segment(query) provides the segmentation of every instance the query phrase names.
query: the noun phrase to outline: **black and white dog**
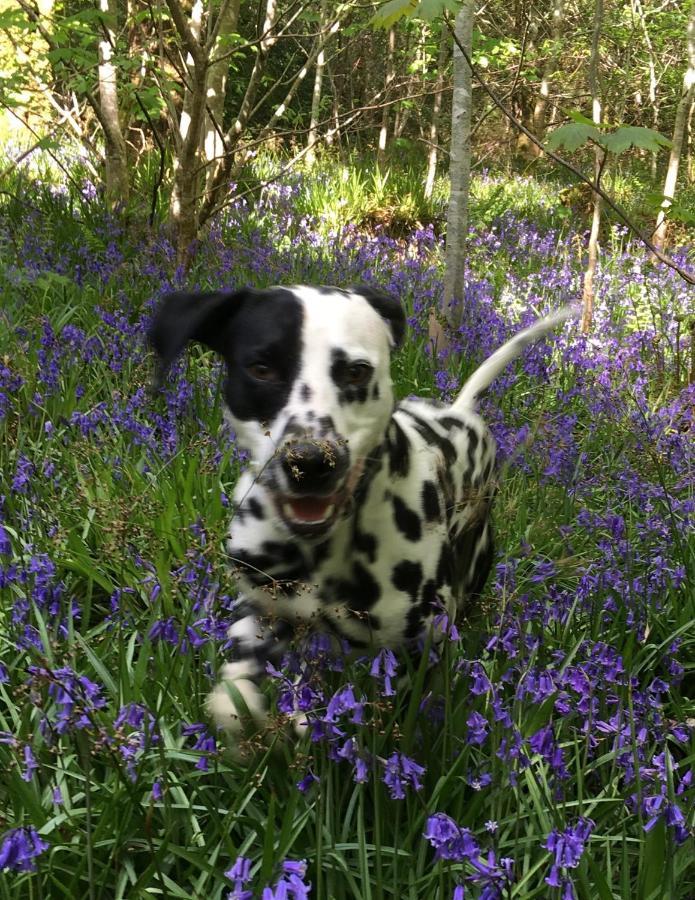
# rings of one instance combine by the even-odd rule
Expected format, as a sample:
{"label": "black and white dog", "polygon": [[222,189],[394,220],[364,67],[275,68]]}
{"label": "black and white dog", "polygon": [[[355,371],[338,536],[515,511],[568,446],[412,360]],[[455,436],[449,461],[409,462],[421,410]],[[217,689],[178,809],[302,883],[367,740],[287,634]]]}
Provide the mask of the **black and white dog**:
{"label": "black and white dog", "polygon": [[394,403],[390,373],[390,352],[404,341],[405,317],[399,301],[369,288],[293,287],[228,293],[174,293],[164,298],[148,333],[159,360],[159,378],[190,341],[198,341],[222,355],[228,369],[225,390],[227,414],[240,446],[248,451],[251,462],[236,485],[228,551],[242,595],[239,617],[228,633],[235,641],[235,661],[226,663],[207,705],[216,722],[232,732],[239,728],[244,703],[252,717],[262,719],[265,705],[259,688],[268,660],[276,664],[296,635],[324,630],[358,649],[416,647],[442,610],[453,620],[483,588],[493,559],[490,511],[495,486],[493,437],[475,410],[476,398],[522,350],[568,317],[566,309],[534,324],[501,347],[472,375],[453,404],[445,407],[419,398]]}

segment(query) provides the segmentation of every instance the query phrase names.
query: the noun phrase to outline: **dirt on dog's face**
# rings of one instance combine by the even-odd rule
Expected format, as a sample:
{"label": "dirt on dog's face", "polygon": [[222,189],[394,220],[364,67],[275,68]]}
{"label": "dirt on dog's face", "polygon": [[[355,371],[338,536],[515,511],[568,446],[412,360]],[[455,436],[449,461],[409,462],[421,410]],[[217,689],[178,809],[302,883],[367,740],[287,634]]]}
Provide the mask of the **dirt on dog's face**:
{"label": "dirt on dog's face", "polygon": [[389,325],[363,295],[357,293],[304,287],[267,293],[262,302],[263,317],[256,308],[237,318],[233,332],[233,346],[227,359],[228,377],[226,392],[229,419],[241,446],[248,450],[257,476],[257,488],[272,502],[279,517],[292,532],[305,535],[324,534],[336,522],[359,481],[365,461],[382,441],[394,405],[390,374],[390,351],[394,341]]}
{"label": "dirt on dog's face", "polygon": [[198,340],[216,350],[225,360],[227,372],[225,388],[226,414],[240,447],[248,451],[254,479],[250,489],[266,507],[270,503],[285,526],[297,535],[312,536],[326,533],[338,519],[359,482],[366,461],[382,441],[394,406],[389,364],[392,348],[402,340],[406,318],[398,301],[368,288],[343,289],[303,287],[244,290],[235,294],[171,295],[150,335],[164,362],[190,340]]}

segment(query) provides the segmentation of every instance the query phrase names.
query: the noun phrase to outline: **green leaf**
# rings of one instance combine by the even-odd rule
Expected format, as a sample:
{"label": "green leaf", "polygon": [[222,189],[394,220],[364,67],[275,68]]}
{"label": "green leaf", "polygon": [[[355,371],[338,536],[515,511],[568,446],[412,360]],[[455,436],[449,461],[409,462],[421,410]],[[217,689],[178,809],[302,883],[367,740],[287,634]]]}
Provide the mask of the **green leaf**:
{"label": "green leaf", "polygon": [[574,152],[580,147],[589,141],[590,139],[600,143],[602,137],[598,129],[593,125],[588,125],[584,123],[562,125],[554,131],[548,138],[545,145],[550,149],[556,149],[563,147],[570,152]]}
{"label": "green leaf", "polygon": [[589,118],[584,115],[578,111],[568,111],[567,114],[574,122],[594,127],[595,123]]}
{"label": "green leaf", "polygon": [[664,864],[666,857],[666,837],[664,821],[660,820],[648,833],[641,849],[640,870],[640,896],[648,900],[661,896],[659,891],[663,881]]}
{"label": "green leaf", "polygon": [[423,20],[429,22],[443,15],[444,11],[448,10],[453,13],[458,12],[458,5],[452,0],[421,0],[414,14],[418,18]]}
{"label": "green leaf", "polygon": [[412,16],[418,5],[417,0],[389,0],[389,2],[383,4],[375,14],[371,21],[372,27],[389,29],[404,16]]}
{"label": "green leaf", "polygon": [[35,26],[29,20],[21,9],[16,9],[8,8],[0,11],[0,29],[3,30],[14,28],[18,28],[29,31],[35,31]]}
{"label": "green leaf", "polygon": [[668,147],[672,144],[665,136],[650,128],[635,126],[622,126],[610,134],[603,135],[601,143],[609,152],[618,154],[630,148],[635,147],[657,153],[661,147]]}

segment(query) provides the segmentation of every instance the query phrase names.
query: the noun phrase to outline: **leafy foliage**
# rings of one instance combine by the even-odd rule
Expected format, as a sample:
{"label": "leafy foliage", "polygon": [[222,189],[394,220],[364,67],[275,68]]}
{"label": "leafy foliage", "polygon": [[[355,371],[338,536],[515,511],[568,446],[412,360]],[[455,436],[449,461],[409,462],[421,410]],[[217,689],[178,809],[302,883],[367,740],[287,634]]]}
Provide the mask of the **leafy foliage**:
{"label": "leafy foliage", "polygon": [[563,147],[572,153],[588,143],[598,144],[611,153],[618,155],[633,147],[647,151],[656,152],[665,147],[670,147],[671,143],[669,139],[653,129],[635,126],[622,126],[609,133],[586,121],[578,121],[558,127],[552,132],[546,142],[550,150]]}

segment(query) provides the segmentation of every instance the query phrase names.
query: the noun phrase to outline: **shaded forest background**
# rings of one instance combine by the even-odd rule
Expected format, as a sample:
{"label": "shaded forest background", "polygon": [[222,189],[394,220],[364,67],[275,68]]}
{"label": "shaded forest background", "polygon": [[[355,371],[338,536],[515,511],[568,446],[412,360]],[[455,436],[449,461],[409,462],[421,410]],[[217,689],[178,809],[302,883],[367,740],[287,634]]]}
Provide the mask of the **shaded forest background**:
{"label": "shaded forest background", "polygon": [[[473,79],[470,136],[453,141],[470,141],[473,171],[519,172],[556,178],[569,215],[591,218],[592,188],[562,171],[499,110],[489,91],[542,143],[557,127],[573,123],[563,142],[576,166],[622,200],[647,234],[652,234],[661,207],[677,237],[691,224],[695,161],[692,129],[695,70],[693,15],[682,3],[635,0],[603,6],[602,0],[555,0],[550,4],[493,2],[483,5],[397,0],[388,4],[219,0],[98,0],[4,0],[0,3],[1,139],[5,147],[4,179],[38,147],[73,181],[83,175],[129,223],[164,222],[173,230],[178,256],[183,262],[194,238],[235,198],[296,166],[326,165],[327,158],[380,164],[370,203],[356,224],[398,232],[423,223],[443,227],[442,203],[435,205],[436,173],[447,174],[452,143],[452,27],[455,16],[472,18],[472,61],[489,89]],[[633,128],[616,153],[605,153],[587,130],[592,122],[604,133]],[[670,164],[668,141],[656,142],[652,131],[675,140],[677,183],[664,184]],[[405,168],[412,176],[406,185],[385,173]],[[257,162],[269,153],[283,164],[264,170]],[[665,241],[665,223],[657,237]]]}

